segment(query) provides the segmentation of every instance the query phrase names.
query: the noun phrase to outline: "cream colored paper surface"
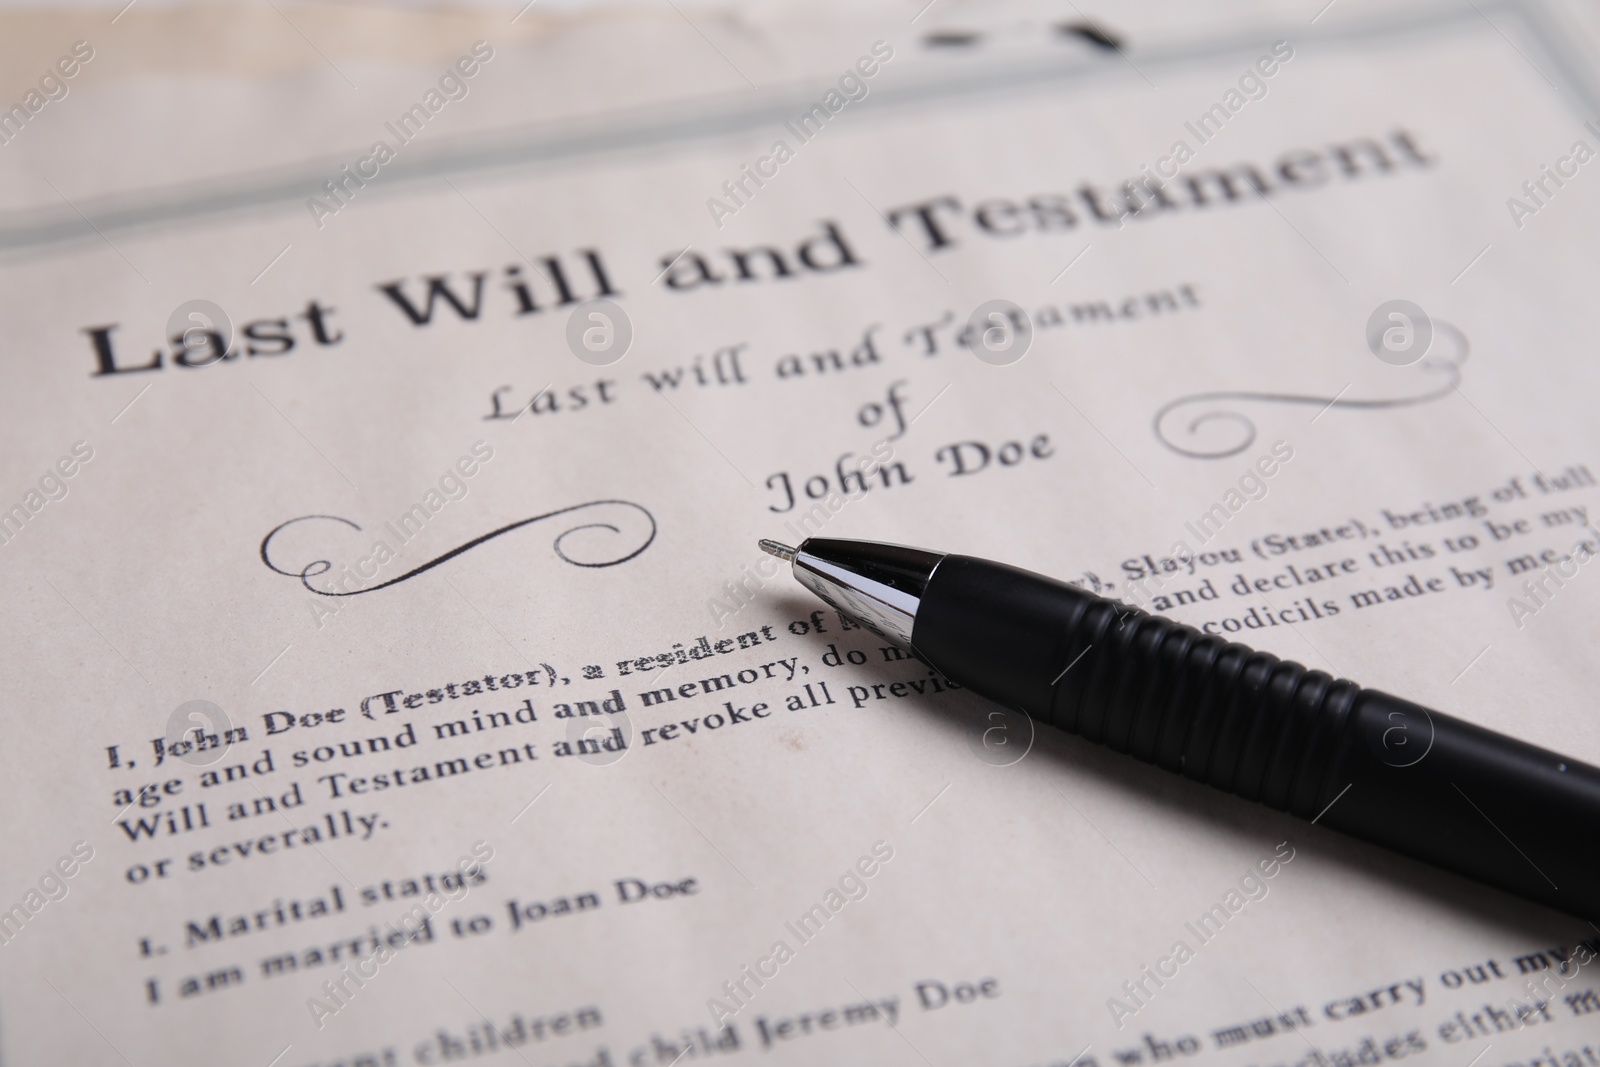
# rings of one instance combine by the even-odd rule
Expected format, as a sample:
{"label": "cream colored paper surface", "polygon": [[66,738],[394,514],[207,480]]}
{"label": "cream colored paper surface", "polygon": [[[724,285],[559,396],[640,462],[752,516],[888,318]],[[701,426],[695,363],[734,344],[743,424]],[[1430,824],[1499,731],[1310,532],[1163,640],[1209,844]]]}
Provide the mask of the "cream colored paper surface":
{"label": "cream colored paper surface", "polygon": [[[1592,241],[1600,216],[1588,24],[1563,8],[1360,5],[1294,6],[1090,14],[1126,51],[1100,48],[1045,8],[872,5],[837,11],[386,14],[283,6],[7,17],[5,101],[21,101],[82,40],[94,53],[0,150],[5,341],[0,399],[0,660],[6,729],[0,900],[0,1055],[6,1063],[995,1063],[1597,1063],[1600,1011],[1587,926],[996,712],[766,571],[754,540],[814,531],[980,554],[1086,584],[1590,762],[1600,761],[1592,635],[1600,576],[1573,556],[1599,499]],[[1368,316],[1395,298],[1421,306],[1435,333],[1423,361],[1394,367],[1368,349]],[[1033,325],[1025,357],[996,366],[960,342],[967,316],[992,299],[1017,304]],[[579,359],[589,307],[606,290],[632,328],[627,355],[603,367]],[[1122,184],[1166,167],[1179,140],[1194,154],[1141,211],[1118,220]],[[210,300],[233,327],[226,360],[212,352],[173,311]],[[417,104],[427,118],[404,144],[388,127]],[[1185,544],[1196,562],[1134,587]],[[344,566],[368,576],[325,597]]]}

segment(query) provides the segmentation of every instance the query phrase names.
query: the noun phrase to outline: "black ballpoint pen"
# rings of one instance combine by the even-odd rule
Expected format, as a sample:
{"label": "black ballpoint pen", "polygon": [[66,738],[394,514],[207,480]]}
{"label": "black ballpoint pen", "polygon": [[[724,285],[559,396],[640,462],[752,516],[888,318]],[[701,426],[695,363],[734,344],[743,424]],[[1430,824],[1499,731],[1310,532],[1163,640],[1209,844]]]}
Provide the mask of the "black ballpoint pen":
{"label": "black ballpoint pen", "polygon": [[1600,920],[1600,769],[1497,733],[1031,572],[982,559],[864,541],[810,538],[795,548],[763,539],[761,549],[792,563],[793,576],[825,601],[976,693],[1052,725],[1169,770],[1591,921]]}

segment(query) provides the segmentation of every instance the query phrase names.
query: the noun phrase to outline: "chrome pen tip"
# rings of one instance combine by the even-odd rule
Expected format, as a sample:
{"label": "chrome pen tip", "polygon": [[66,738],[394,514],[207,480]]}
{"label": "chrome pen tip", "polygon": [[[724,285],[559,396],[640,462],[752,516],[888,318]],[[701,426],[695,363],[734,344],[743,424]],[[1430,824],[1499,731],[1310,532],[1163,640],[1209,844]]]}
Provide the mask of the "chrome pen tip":
{"label": "chrome pen tip", "polygon": [[792,562],[797,554],[797,549],[769,539],[759,539],[758,544],[762,551],[777,557],[783,560]]}

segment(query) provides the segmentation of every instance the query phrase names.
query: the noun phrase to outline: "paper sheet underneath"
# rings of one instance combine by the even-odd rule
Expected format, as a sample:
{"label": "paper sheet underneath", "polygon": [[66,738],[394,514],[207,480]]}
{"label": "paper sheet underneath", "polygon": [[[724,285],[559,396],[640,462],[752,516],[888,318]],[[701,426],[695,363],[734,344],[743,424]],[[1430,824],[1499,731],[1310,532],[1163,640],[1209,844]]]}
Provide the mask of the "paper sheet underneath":
{"label": "paper sheet underneath", "polygon": [[[302,9],[231,15],[133,11],[113,25],[29,21],[27,66],[48,72],[83,39],[94,52],[4,147],[7,346],[0,409],[8,812],[0,903],[0,1046],[8,1062],[663,1064],[678,1062],[1149,1063],[1591,1062],[1599,1013],[1588,927],[1002,714],[813,601],[755,549],[757,537],[854,536],[985,555],[1062,577],[1592,762],[1600,759],[1592,649],[1595,475],[1592,255],[1596,136],[1580,37],[1554,11],[1515,3],[1480,13],[1352,4],[1341,11],[1211,11],[1180,31],[1098,18],[1092,28],[1129,36],[1122,54],[1030,7],[754,16],[394,16]],[[1403,298],[1427,318],[1381,321],[1374,352],[1368,318]],[[968,319],[991,300],[1027,315],[1026,355],[1013,317]],[[152,60],[220,40],[186,71]]]}

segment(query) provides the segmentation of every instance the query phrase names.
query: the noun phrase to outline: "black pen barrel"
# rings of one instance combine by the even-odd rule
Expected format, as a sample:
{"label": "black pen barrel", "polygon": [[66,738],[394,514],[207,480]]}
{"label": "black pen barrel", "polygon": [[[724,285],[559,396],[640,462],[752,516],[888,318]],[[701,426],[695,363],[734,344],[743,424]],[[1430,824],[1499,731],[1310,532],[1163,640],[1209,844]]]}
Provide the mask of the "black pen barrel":
{"label": "black pen barrel", "polygon": [[1217,788],[1391,849],[1591,921],[1600,920],[1600,770],[1448,716],[1033,573],[974,557],[944,556],[923,591],[911,641],[918,655],[953,680],[1041,721]]}

